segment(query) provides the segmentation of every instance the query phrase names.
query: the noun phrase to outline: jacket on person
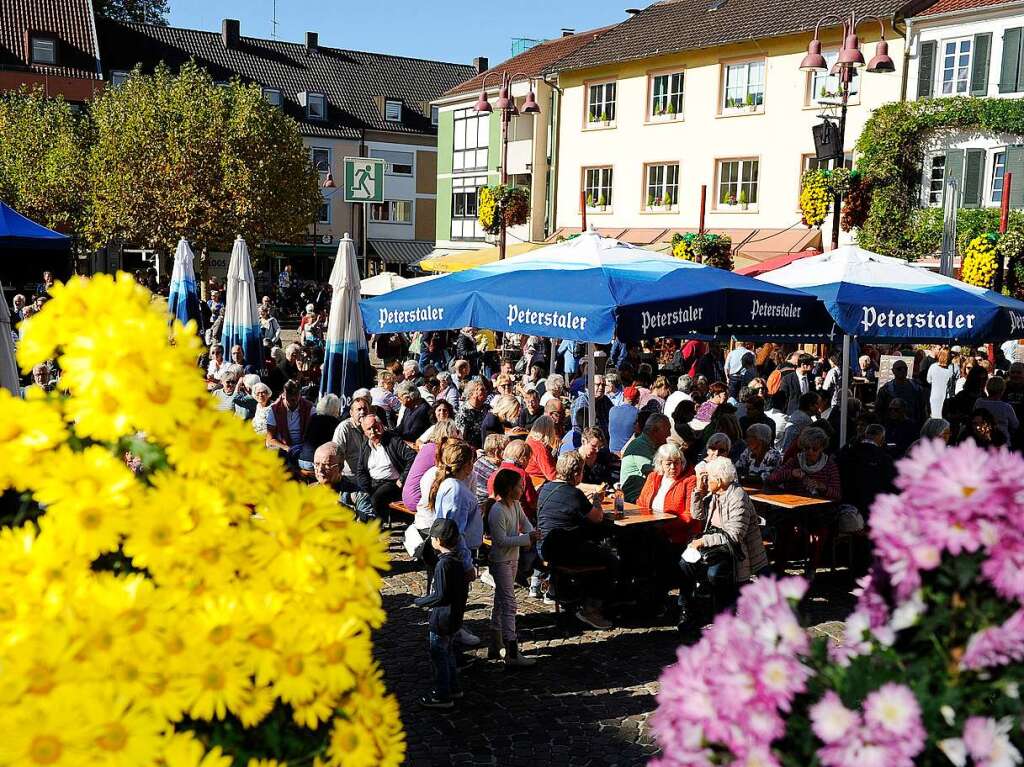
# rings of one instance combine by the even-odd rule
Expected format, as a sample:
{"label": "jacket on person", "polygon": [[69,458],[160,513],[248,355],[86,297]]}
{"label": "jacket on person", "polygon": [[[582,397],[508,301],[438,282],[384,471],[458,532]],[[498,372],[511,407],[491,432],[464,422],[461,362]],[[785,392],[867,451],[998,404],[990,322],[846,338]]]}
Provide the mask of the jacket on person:
{"label": "jacket on person", "polygon": [[450,552],[445,552],[438,560],[431,583],[431,589],[429,593],[413,601],[417,606],[429,608],[429,626],[432,633],[444,636],[454,635],[462,626],[464,613],[468,597],[468,586],[463,565],[457,556]]}
{"label": "jacket on person", "polygon": [[[677,519],[663,523],[663,530],[671,543],[683,546],[700,533],[701,523],[693,520],[691,513],[691,498],[696,482],[696,476],[691,468],[686,473],[677,479],[666,495],[663,508],[664,513],[674,514]],[[660,473],[652,471],[648,476],[636,503],[643,509],[651,509],[664,479]]]}
{"label": "jacket on person", "polygon": [[[787,401],[786,410],[787,414],[792,414],[797,411],[802,393],[800,383],[801,373],[795,369],[787,374],[784,371],[780,384],[779,390],[785,393],[787,397]],[[808,374],[808,392],[814,390],[814,381],[810,374]]]}
{"label": "jacket on person", "polygon": [[841,452],[839,461],[843,501],[856,506],[866,520],[871,506],[876,497],[881,494],[895,492],[896,469],[892,458],[885,449],[870,441],[862,441],[851,445]]}
{"label": "jacket on person", "polygon": [[419,399],[416,405],[411,408],[405,407],[401,422],[397,426],[396,431],[403,440],[416,441],[430,426],[430,416],[431,408],[425,400]]}
{"label": "jacket on person", "polygon": [[[417,453],[411,448],[394,432],[386,432],[381,437],[381,444],[384,448],[393,466],[404,484]],[[373,484],[368,465],[369,458],[372,448],[368,439],[361,447],[356,475],[356,483],[361,492],[372,492]]]}
{"label": "jacket on person", "polygon": [[721,493],[711,493],[701,496],[699,490],[694,490],[691,503],[691,514],[694,520],[707,520],[708,524],[724,532],[706,533],[703,537],[707,546],[723,545],[730,542],[739,555],[734,558],[734,575],[738,584],[747,581],[751,575],[767,567],[768,559],[764,549],[758,517],[747,494],[739,485],[733,484]]}
{"label": "jacket on person", "polygon": [[270,406],[276,423],[273,427],[268,427],[272,437],[291,447],[302,442],[313,410],[313,404],[304,398],[300,397],[298,403],[298,410],[300,418],[300,440],[294,444],[288,426],[288,409],[286,403],[282,395]]}

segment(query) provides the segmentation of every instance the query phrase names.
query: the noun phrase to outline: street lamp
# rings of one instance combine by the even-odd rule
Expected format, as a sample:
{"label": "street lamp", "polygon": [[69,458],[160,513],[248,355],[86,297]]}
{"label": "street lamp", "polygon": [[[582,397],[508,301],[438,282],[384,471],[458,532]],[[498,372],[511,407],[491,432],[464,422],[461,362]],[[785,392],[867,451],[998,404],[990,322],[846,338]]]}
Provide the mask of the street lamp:
{"label": "street lamp", "polygon": [[[864,21],[873,20],[879,23],[881,32],[880,39],[876,46],[875,55],[865,67],[868,73],[891,73],[895,71],[894,63],[889,55],[883,20],[876,16],[866,15],[858,18],[852,10],[848,16],[834,14],[821,18],[815,26],[813,39],[808,46],[808,51],[800,65],[801,71],[813,72],[828,71],[827,63],[821,52],[821,44],[818,33],[821,26],[827,22],[839,22],[842,27],[843,44],[833,71],[839,78],[840,114],[838,129],[838,155],[833,158],[833,168],[842,167],[845,155],[845,137],[848,105],[850,93],[850,84],[855,70],[865,66],[865,61],[856,32],[857,27]],[[842,196],[837,192],[833,201],[833,219],[831,249],[838,249]]]}
{"label": "street lamp", "polygon": [[[521,111],[526,114],[535,114],[541,112],[534,93],[532,79],[521,73],[512,74],[502,71],[499,95],[494,107],[500,111],[501,127],[501,149],[500,182],[503,186],[507,183],[508,125],[512,116],[520,114],[520,110],[516,107],[515,100],[511,93],[511,87],[514,80],[520,78],[529,82],[530,87]],[[486,84],[489,77],[498,74],[493,72],[485,75],[482,83],[480,96],[474,107],[475,112],[489,114],[494,110],[487,98]],[[503,215],[500,221],[499,246],[499,260],[506,259],[506,227]]]}
{"label": "street lamp", "polygon": [[[322,166],[326,168],[326,175],[324,180],[320,187],[331,191],[325,195],[321,193],[325,202],[329,202],[330,199],[337,190],[333,177],[332,171],[329,163],[325,161],[321,161],[314,166],[318,174],[323,170]],[[319,210],[313,224],[313,245],[314,271],[318,273],[318,256],[317,249],[319,237],[317,230],[319,219]],[[318,281],[319,281],[319,274],[315,274]]]}

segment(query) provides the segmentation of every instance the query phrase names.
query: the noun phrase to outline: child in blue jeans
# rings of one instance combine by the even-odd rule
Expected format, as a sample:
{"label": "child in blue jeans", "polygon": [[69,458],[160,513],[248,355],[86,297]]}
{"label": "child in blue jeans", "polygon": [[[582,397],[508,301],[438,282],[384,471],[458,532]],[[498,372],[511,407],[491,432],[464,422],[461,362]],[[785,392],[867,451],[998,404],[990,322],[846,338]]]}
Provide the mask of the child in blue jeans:
{"label": "child in blue jeans", "polygon": [[428,708],[449,709],[453,707],[453,699],[462,697],[457,678],[455,653],[452,644],[455,635],[461,627],[468,596],[468,583],[463,563],[456,550],[459,544],[460,534],[456,523],[450,519],[436,519],[430,529],[430,544],[437,553],[439,558],[435,569],[430,592],[414,601],[416,605],[429,608],[429,650],[433,676],[433,690],[420,698],[420,704]]}

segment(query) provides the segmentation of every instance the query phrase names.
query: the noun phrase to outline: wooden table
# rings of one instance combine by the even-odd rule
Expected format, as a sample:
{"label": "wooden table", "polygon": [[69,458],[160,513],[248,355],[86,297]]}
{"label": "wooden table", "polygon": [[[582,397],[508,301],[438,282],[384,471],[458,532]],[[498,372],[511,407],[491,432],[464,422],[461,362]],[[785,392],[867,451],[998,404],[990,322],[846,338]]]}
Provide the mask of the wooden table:
{"label": "wooden table", "polygon": [[830,499],[793,493],[777,492],[754,488],[744,488],[753,502],[762,503],[779,508],[791,510],[833,504]]}

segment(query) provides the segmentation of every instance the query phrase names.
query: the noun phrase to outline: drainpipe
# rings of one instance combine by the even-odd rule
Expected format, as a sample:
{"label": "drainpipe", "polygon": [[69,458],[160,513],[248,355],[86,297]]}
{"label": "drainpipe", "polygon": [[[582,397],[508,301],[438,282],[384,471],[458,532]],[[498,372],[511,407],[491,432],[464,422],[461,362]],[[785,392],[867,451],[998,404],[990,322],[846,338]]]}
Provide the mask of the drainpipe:
{"label": "drainpipe", "polygon": [[550,120],[551,139],[548,148],[550,159],[548,172],[549,176],[548,188],[547,215],[548,219],[545,229],[545,236],[549,236],[556,230],[557,222],[557,172],[560,136],[560,116],[563,90],[545,77],[544,80],[552,89]]}
{"label": "drainpipe", "polygon": [[[904,53],[902,65],[902,77],[900,99],[901,102],[905,102],[907,98],[908,79],[910,55],[912,43],[911,37],[912,33],[912,21],[908,19],[906,24],[903,28],[901,33],[904,38]],[[891,19],[891,24],[894,31],[901,32],[898,22],[898,16],[894,13]]]}

